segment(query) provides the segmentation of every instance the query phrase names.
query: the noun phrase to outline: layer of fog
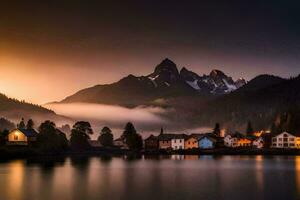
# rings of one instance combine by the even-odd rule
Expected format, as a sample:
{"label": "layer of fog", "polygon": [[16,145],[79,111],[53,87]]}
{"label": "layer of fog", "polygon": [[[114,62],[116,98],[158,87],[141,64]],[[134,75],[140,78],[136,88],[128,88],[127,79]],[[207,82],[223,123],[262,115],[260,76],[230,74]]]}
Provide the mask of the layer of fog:
{"label": "layer of fog", "polygon": [[100,122],[109,124],[114,125],[124,124],[129,121],[134,123],[152,125],[161,125],[166,124],[169,122],[161,116],[163,114],[167,112],[167,110],[157,107],[144,107],[128,108],[119,106],[98,104],[82,103],[72,103],[68,104],[49,104],[44,106],[54,111],[58,114],[65,116],[70,117],[77,120],[87,120]]}
{"label": "layer of fog", "polygon": [[174,123],[169,122],[164,116],[174,111],[157,107],[144,107],[128,108],[119,106],[111,105],[96,104],[86,103],[71,103],[67,104],[49,104],[44,106],[54,111],[58,114],[72,118],[75,120],[84,120],[89,121],[92,125],[95,133],[92,138],[97,137],[98,134],[103,126],[109,126],[113,131],[116,138],[121,135],[124,127],[127,122],[133,122],[138,132],[144,137],[146,137],[151,134],[158,135],[162,126],[164,128],[164,132],[173,133],[184,133],[188,134],[193,133],[205,133],[211,131],[211,128],[207,128],[201,127],[193,129],[174,129]]}

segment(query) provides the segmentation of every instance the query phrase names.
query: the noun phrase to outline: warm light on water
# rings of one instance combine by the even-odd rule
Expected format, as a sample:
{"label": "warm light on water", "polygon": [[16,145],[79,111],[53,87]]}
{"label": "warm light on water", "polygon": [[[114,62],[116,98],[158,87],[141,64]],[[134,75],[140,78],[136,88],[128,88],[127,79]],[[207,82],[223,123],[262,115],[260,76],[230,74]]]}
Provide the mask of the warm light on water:
{"label": "warm light on water", "polygon": [[98,157],[88,158],[82,157],[62,159],[22,160],[9,161],[0,163],[0,199],[11,199],[15,200],[32,199],[62,199],[66,200],[97,199],[204,199],[208,200],[219,199],[257,199],[299,199],[300,191],[300,156],[279,157],[247,156],[183,156],[175,155],[170,157],[132,159],[116,158],[102,158]]}

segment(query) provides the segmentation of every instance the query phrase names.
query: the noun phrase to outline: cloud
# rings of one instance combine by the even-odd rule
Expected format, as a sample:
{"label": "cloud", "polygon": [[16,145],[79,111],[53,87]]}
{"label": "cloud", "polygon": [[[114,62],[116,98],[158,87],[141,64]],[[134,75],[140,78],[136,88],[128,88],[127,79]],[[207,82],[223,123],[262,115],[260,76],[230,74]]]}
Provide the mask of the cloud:
{"label": "cloud", "polygon": [[101,122],[105,122],[108,124],[115,124],[113,125],[123,124],[129,121],[142,124],[153,125],[159,125],[168,123],[166,119],[164,119],[161,115],[167,112],[167,110],[157,107],[144,107],[128,108],[119,106],[111,105],[96,104],[86,103],[71,103],[69,104],[48,104],[44,106],[54,111],[58,114],[66,116],[73,118],[77,120],[89,120]]}

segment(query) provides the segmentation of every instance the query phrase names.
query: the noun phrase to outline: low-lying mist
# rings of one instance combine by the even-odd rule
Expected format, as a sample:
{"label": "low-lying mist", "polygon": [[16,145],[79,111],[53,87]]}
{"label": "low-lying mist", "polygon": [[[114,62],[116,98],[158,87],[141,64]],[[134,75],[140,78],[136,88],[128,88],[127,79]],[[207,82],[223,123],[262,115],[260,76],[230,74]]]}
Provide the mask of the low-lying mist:
{"label": "low-lying mist", "polygon": [[[158,135],[162,126],[166,132],[179,133],[202,133],[207,132],[211,130],[211,128],[203,127],[195,128],[185,127],[184,129],[180,128],[173,122],[168,121],[164,116],[171,114],[174,110],[170,109],[166,109],[158,107],[148,107],[142,106],[134,108],[128,108],[120,106],[114,105],[95,104],[87,103],[71,103],[67,104],[49,104],[44,106],[54,111],[58,114],[71,118],[75,120],[84,120],[89,121],[92,125],[95,133],[99,133],[103,126],[109,126],[113,131],[115,136],[120,136],[127,122],[133,122],[138,132],[142,134],[143,137],[146,137],[151,134]],[[97,134],[91,137],[95,138]]]}
{"label": "low-lying mist", "polygon": [[96,104],[86,103],[71,103],[69,104],[49,104],[45,106],[54,111],[58,114],[66,116],[78,120],[87,120],[104,123],[108,125],[120,125],[124,126],[125,123],[130,121],[130,122],[152,126],[155,125],[163,125],[169,122],[160,115],[169,111],[158,107],[144,107],[128,108],[119,106],[111,105]]}

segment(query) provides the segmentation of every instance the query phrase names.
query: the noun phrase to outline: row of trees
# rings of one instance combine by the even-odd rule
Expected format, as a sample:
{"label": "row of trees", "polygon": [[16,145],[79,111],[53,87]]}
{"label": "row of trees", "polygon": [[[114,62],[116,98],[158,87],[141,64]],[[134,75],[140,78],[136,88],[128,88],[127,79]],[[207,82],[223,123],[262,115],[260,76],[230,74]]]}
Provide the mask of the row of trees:
{"label": "row of trees", "polygon": [[[93,131],[90,123],[85,121],[79,121],[75,123],[72,127],[69,142],[65,134],[62,130],[63,127],[58,128],[54,122],[48,120],[40,124],[38,128],[37,142],[34,146],[42,151],[47,152],[59,152],[65,150],[69,147],[75,150],[85,150],[90,148],[90,144],[89,141],[91,136],[94,132]],[[129,148],[129,149],[136,150],[142,149],[143,143],[142,137],[138,134],[133,124],[128,122],[125,127],[123,133],[120,137],[123,141]],[[104,147],[112,147],[113,145],[114,137],[112,131],[109,127],[106,126],[102,128],[98,140]],[[26,124],[23,118],[17,125],[17,128],[22,129],[34,129],[35,124],[32,119],[29,119]],[[10,131],[4,130],[0,131],[0,132],[0,143],[5,143],[5,139]]]}

